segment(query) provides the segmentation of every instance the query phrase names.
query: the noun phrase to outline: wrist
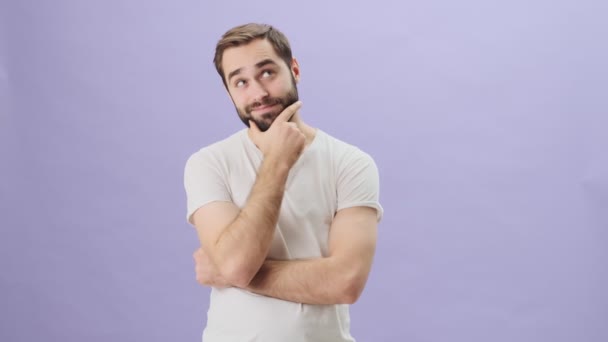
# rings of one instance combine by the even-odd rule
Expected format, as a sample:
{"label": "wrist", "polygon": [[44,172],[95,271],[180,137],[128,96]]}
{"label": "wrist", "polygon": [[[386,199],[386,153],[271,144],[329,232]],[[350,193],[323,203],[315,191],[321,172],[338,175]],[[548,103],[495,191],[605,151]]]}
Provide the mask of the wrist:
{"label": "wrist", "polygon": [[270,154],[264,159],[263,163],[264,169],[269,170],[274,174],[278,176],[284,175],[286,177],[290,170],[293,164],[283,158],[273,154]]}

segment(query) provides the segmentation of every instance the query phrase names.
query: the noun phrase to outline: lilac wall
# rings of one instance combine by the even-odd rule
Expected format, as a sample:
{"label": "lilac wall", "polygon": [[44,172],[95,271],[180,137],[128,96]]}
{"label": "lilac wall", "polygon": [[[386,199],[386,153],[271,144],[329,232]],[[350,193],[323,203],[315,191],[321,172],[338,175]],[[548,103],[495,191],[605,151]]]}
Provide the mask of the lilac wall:
{"label": "lilac wall", "polygon": [[22,0],[0,3],[0,341],[197,341],[204,325],[208,291],[195,284],[191,254],[198,243],[193,229],[186,224],[182,171],[188,155],[242,127],[211,63],[214,44],[226,29],[246,21],[272,22],[289,36],[302,68],[303,117],[312,124],[373,154],[381,172],[381,197],[385,210],[374,268],[363,298],[351,308],[354,335],[361,341],[437,341],[602,342],[608,340],[608,152],[608,88],[606,2],[600,1],[400,1],[349,2],[223,1],[43,1]]}

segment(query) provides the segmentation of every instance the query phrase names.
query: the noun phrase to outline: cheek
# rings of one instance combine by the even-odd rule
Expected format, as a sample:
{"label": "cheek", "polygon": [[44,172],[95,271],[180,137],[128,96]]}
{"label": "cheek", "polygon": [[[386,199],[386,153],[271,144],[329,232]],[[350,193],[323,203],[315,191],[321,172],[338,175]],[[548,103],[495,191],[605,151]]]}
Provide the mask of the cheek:
{"label": "cheek", "polygon": [[236,94],[232,93],[231,95],[230,93],[230,97],[235,106],[239,108],[242,108],[246,106],[246,102],[242,94]]}
{"label": "cheek", "polygon": [[275,96],[281,96],[287,93],[291,88],[291,83],[289,82],[282,81],[280,82],[276,82],[270,86],[269,87],[269,93]]}

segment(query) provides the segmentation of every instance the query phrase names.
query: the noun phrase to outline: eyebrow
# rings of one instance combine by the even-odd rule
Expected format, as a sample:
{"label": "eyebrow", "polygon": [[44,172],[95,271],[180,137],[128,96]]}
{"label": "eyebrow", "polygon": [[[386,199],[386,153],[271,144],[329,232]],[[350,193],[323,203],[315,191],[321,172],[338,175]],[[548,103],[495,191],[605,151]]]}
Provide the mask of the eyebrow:
{"label": "eyebrow", "polygon": [[[275,65],[277,65],[277,63],[271,59],[269,58],[268,58],[259,62],[255,65],[258,69],[270,64]],[[243,68],[239,68],[233,71],[228,74],[228,81],[230,81],[232,77],[233,77],[241,73],[242,69]]]}

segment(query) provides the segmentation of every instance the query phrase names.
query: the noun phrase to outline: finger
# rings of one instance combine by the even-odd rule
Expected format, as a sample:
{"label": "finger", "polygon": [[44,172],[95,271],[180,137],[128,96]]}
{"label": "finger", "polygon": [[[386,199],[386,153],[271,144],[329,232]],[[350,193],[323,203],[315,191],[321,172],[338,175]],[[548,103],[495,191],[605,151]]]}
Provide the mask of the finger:
{"label": "finger", "polygon": [[282,122],[288,122],[295,113],[300,109],[302,105],[302,101],[297,101],[283,110],[276,119],[275,121]]}
{"label": "finger", "polygon": [[198,262],[203,259],[203,250],[201,249],[197,249],[192,256],[193,258],[194,256],[194,261]]}
{"label": "finger", "polygon": [[290,126],[295,129],[302,134],[301,130],[299,128],[296,123],[292,122],[286,122],[288,123],[284,123]]}

